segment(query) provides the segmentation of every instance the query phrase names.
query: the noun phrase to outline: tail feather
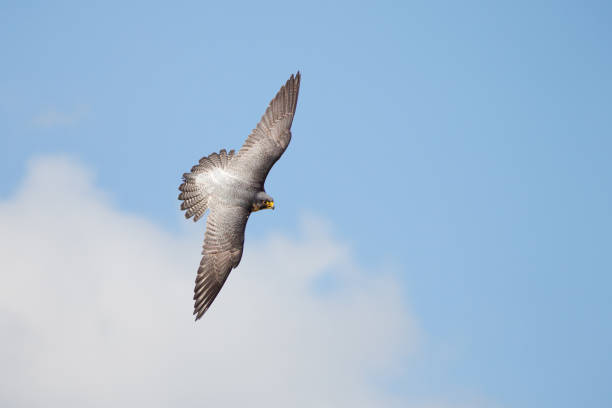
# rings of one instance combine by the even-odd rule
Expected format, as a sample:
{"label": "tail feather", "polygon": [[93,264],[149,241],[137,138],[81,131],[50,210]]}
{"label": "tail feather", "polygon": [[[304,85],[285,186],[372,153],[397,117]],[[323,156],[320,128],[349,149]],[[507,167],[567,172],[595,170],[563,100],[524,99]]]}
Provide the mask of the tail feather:
{"label": "tail feather", "polygon": [[194,216],[194,222],[202,218],[208,207],[209,196],[204,183],[200,182],[197,176],[215,168],[225,168],[234,155],[234,149],[228,153],[224,148],[218,153],[213,153],[200,159],[198,164],[192,167],[190,173],[183,174],[183,182],[179,187],[180,193],[177,198],[182,201],[180,209],[186,211],[184,216],[188,219]]}

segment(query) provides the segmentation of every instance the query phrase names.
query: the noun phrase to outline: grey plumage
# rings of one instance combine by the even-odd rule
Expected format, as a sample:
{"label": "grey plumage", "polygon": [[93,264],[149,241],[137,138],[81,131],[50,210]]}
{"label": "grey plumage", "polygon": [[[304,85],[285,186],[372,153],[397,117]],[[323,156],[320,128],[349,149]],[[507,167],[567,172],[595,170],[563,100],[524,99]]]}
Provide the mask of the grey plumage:
{"label": "grey plumage", "polygon": [[183,175],[183,184],[178,188],[181,192],[178,198],[182,200],[181,209],[186,211],[184,216],[198,221],[209,209],[201,261],[196,278],[194,293],[194,314],[197,320],[206,312],[216,297],[232,269],[238,265],[242,257],[245,227],[251,212],[266,208],[273,208],[273,199],[265,193],[264,184],[269,171],[286,149],[291,139],[291,127],[297,103],[301,76],[299,72],[290,78],[273,99],[256,127],[247,138],[241,149],[236,154],[233,149],[228,153],[225,149],[202,158],[191,170]]}

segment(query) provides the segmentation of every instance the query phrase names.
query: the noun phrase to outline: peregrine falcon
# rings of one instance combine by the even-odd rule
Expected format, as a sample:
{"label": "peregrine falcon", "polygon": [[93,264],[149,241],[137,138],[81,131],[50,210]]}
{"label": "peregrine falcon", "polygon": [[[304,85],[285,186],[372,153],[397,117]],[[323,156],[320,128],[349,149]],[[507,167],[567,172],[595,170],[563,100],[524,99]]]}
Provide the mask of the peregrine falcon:
{"label": "peregrine falcon", "polygon": [[270,170],[286,149],[291,139],[291,127],[296,108],[301,76],[298,70],[297,75],[292,75],[272,100],[261,119],[237,153],[232,150],[228,152],[224,149],[203,158],[189,172],[184,174],[178,198],[182,200],[181,209],[186,211],[185,217],[198,221],[209,210],[206,226],[202,255],[195,282],[194,299],[194,313],[196,322],[206,312],[218,294],[233,268],[237,267],[242,257],[246,223],[251,213],[264,209],[274,209],[274,199],[265,192],[264,183]]}

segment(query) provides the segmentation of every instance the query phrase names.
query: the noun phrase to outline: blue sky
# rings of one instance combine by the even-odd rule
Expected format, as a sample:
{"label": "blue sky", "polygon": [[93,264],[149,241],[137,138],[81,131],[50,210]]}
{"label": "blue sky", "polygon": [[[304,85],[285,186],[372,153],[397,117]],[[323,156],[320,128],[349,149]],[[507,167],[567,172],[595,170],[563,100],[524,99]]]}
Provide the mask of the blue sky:
{"label": "blue sky", "polygon": [[447,400],[482,398],[505,407],[542,407],[609,406],[612,402],[611,316],[612,226],[612,124],[611,5],[606,2],[437,2],[307,3],[270,2],[153,4],[149,3],[13,2],[0,6],[0,170],[0,199],[7,200],[18,190],[33,156],[69,155],[95,173],[95,183],[121,212],[137,214],[176,236],[192,230],[178,211],[177,190],[181,174],[202,156],[222,148],[238,149],[281,84],[298,69],[304,75],[291,146],[270,174],[265,188],[276,199],[277,211],[251,217],[247,231],[246,246],[275,230],[297,236],[301,217],[309,213],[328,221],[335,237],[353,248],[355,261],[377,274],[383,264],[393,273],[424,334],[423,347],[390,376],[371,380],[399,398],[442,392]]}

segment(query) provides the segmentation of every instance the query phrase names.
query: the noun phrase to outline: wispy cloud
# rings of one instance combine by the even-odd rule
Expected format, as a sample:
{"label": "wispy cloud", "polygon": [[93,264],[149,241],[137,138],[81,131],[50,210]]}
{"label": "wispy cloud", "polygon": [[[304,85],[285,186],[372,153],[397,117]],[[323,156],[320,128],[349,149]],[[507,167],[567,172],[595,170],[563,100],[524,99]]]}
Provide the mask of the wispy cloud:
{"label": "wispy cloud", "polygon": [[[242,263],[233,273],[207,315],[196,324],[191,317],[193,275],[199,262],[202,230],[195,225],[192,233],[177,237],[140,218],[112,209],[83,168],[62,158],[46,158],[33,162],[27,177],[16,196],[0,204],[0,270],[4,279],[0,289],[0,329],[3,334],[3,346],[0,350],[0,393],[8,405],[93,406],[219,406],[230,407],[257,406],[286,407],[338,406],[369,407],[388,406],[390,400],[367,379],[376,372],[397,366],[402,357],[413,350],[419,332],[392,275],[367,273],[351,260],[350,250],[315,219],[306,220],[298,239],[274,234],[260,243],[248,241]],[[334,273],[339,283],[332,292],[318,293],[312,283],[324,273]]]}
{"label": "wispy cloud", "polygon": [[[275,233],[258,242],[247,242],[242,264],[234,271],[210,310],[198,324],[192,320],[192,291],[203,231],[202,226],[190,224],[192,232],[178,235],[167,232],[148,220],[113,209],[104,193],[93,186],[90,172],[68,158],[48,157],[32,161],[27,175],[16,195],[0,203],[0,330],[3,339],[0,354],[0,406],[122,407],[215,406],[318,407],[483,407],[491,404],[425,403],[390,394],[377,386],[371,379],[401,371],[406,357],[418,351],[420,332],[393,275],[365,269],[353,261],[350,248],[332,235],[325,223],[315,217],[305,218],[298,238]],[[333,274],[332,290],[318,291],[316,283],[326,274]]]}
{"label": "wispy cloud", "polygon": [[89,107],[82,105],[80,105],[73,109],[66,111],[59,110],[54,107],[50,107],[43,110],[32,119],[32,124],[37,127],[46,128],[69,126],[73,126],[77,124],[85,118],[89,111]]}

